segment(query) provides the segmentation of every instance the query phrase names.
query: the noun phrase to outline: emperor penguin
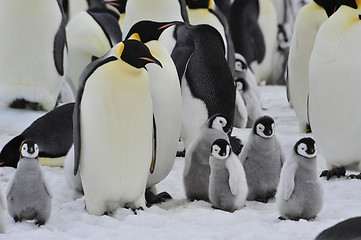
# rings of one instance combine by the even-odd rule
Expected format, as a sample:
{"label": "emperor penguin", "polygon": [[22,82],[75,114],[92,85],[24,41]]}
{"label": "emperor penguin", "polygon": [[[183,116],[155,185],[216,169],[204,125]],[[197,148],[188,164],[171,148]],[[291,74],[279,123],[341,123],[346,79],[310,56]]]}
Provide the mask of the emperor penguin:
{"label": "emperor penguin", "polygon": [[203,24],[207,24],[214,27],[221,34],[225,47],[225,56],[228,62],[231,69],[233,76],[234,74],[235,58],[234,53],[235,55],[233,43],[229,27],[227,18],[216,5],[213,0],[186,0],[188,16],[189,18],[190,24],[194,25]]}
{"label": "emperor penguin", "polygon": [[227,133],[230,132],[230,127],[228,127],[226,118],[220,114],[216,114],[210,118],[203,124],[196,137],[187,150],[185,156],[185,162],[183,174],[183,182],[186,196],[188,200],[200,200],[209,201],[209,179],[211,168],[210,170],[209,160],[211,153],[211,148],[214,141],[218,139],[223,139],[228,140],[228,136]]}
{"label": "emperor penguin", "polygon": [[0,234],[5,233],[6,229],[6,213],[7,203],[5,199],[4,193],[2,188],[0,185]]}
{"label": "emperor penguin", "polygon": [[[328,19],[321,26],[316,37],[313,50],[310,58],[309,73],[309,118],[314,138],[318,145],[318,149],[324,158],[328,169],[337,174],[337,168],[343,167],[354,170],[361,171],[361,150],[358,144],[361,140],[361,124],[358,120],[361,116],[361,109],[349,104],[361,101],[361,97],[359,93],[361,90],[361,84],[359,77],[361,70],[359,67],[358,52],[361,48],[357,43],[361,40],[361,21],[359,16],[361,8],[361,0],[356,0],[353,4],[340,6],[338,10]],[[342,125],[346,123],[346,127],[339,131],[334,131]],[[325,84],[327,84],[327,91],[325,91]]]}
{"label": "emperor penguin", "polygon": [[253,200],[267,203],[266,202],[275,195],[280,178],[281,171],[285,158],[281,145],[275,134],[275,124],[273,118],[265,115],[257,119],[254,124],[248,139],[239,157],[240,160],[244,167],[246,175],[249,191],[247,200]]}
{"label": "emperor penguin", "polygon": [[66,52],[65,17],[63,13],[62,1],[58,0],[45,1],[39,0],[27,1],[16,0],[12,1],[0,1],[0,45],[3,46],[0,50],[0,104],[7,107],[18,108],[29,108],[35,110],[43,110],[50,111],[56,106],[58,97],[64,81],[64,73],[66,70]]}
{"label": "emperor penguin", "polygon": [[301,9],[297,15],[294,26],[293,34],[292,36],[288,61],[288,80],[287,80],[289,96],[294,110],[298,119],[301,132],[310,132],[311,130],[308,119],[308,113],[309,77],[308,73],[309,71],[309,63],[316,36],[319,29],[322,24],[333,12],[332,12],[335,8],[335,1],[327,1],[317,0],[309,3]]}
{"label": "emperor penguin", "polygon": [[142,20],[149,20],[162,22],[175,21],[179,21],[189,23],[186,6],[185,0],[154,0],[150,1],[138,0],[127,0],[125,11],[125,16],[122,28],[122,32],[124,33],[124,38],[128,33],[131,27],[136,23]]}
{"label": "emperor penguin", "polygon": [[65,156],[73,143],[73,121],[72,119],[74,107],[74,103],[67,103],[56,108],[37,119],[20,134],[9,141],[3,148],[0,153],[0,167],[11,167],[16,168],[20,157],[19,147],[24,140],[31,139],[35,141],[40,148],[39,153],[40,162],[42,165],[55,166],[63,166]]}
{"label": "emperor penguin", "polygon": [[155,185],[164,179],[169,173],[173,166],[176,155],[180,134],[182,114],[182,100],[177,70],[169,53],[162,43],[158,40],[163,31],[175,24],[174,22],[164,22],[140,21],[131,28],[126,39],[133,38],[137,39],[145,44],[149,49],[152,55],[161,62],[162,67],[154,64],[147,67],[149,77],[155,124],[156,126],[155,140],[156,150],[156,163],[154,172],[149,174],[147,185],[147,192],[146,196],[147,204],[155,203],[163,200],[163,196],[168,196],[165,192],[158,196],[156,194]]}
{"label": "emperor penguin", "polygon": [[107,212],[113,212],[119,207],[128,207],[134,210],[145,208],[145,190],[149,172],[153,172],[155,163],[152,154],[153,122],[153,110],[148,75],[144,66],[149,63],[162,64],[152,56],[148,48],[142,43],[136,40],[126,40],[116,45],[104,56],[88,65],[82,74],[74,110],[74,175],[79,169],[85,196],[86,210],[93,215],[101,215]]}
{"label": "emperor penguin", "polygon": [[233,125],[235,106],[235,88],[233,76],[224,55],[224,45],[220,34],[216,29],[208,25],[203,24],[194,26],[186,24],[178,24],[175,32],[176,40],[176,44],[171,55],[176,65],[181,84],[182,100],[182,122],[181,137],[184,142],[186,149],[195,137],[202,124],[215,114],[222,114],[227,120],[227,126],[229,129]]}
{"label": "emperor penguin", "polygon": [[209,199],[214,208],[232,212],[240,209],[244,207],[248,192],[248,188],[244,169],[241,163],[234,153],[232,152],[231,147],[227,140],[223,139],[217,139],[212,145],[211,156],[209,160],[210,167],[211,169],[209,181]]}
{"label": "emperor penguin", "polygon": [[340,222],[326,229],[316,236],[315,240],[336,240],[340,239],[347,240],[352,240],[359,239],[361,235],[361,230],[359,226],[360,226],[361,222],[361,217],[353,217]]}
{"label": "emperor penguin", "polygon": [[89,63],[101,57],[105,54],[114,46],[122,40],[122,33],[119,24],[120,13],[114,6],[120,6],[119,1],[100,1],[92,4],[88,10],[80,12],[71,19],[67,25],[66,30],[67,30],[68,52],[68,66],[67,77],[71,79],[72,87],[76,94],[79,83],[79,77]]}
{"label": "emperor penguin", "polygon": [[284,220],[285,219],[296,220],[303,219],[310,220],[315,218],[322,208],[323,202],[323,190],[317,172],[317,154],[315,142],[312,138],[307,137],[299,140],[294,147],[291,156],[286,160],[282,169],[280,181],[277,191],[277,197],[276,195],[278,209],[281,215],[280,219]]}
{"label": "emperor penguin", "polygon": [[6,194],[9,214],[14,220],[16,222],[24,220],[35,220],[35,224],[39,226],[44,225],[49,218],[50,217],[51,209],[52,194],[48,185],[43,176],[38,157],[39,153],[39,147],[35,141],[26,139],[20,146],[20,158],[17,169],[14,174],[8,185],[7,192]]}

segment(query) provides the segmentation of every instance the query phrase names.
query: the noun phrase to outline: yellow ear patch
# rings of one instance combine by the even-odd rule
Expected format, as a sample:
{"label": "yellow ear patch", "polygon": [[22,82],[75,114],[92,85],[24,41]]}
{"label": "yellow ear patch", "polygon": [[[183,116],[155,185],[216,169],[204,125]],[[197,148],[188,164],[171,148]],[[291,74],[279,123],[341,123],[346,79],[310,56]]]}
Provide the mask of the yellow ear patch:
{"label": "yellow ear patch", "polygon": [[122,54],[124,50],[124,43],[121,43],[120,45],[119,52],[119,56],[122,56]]}
{"label": "yellow ear patch", "polygon": [[127,39],[132,39],[137,40],[141,42],[141,39],[139,34],[138,33],[134,33]]}
{"label": "yellow ear patch", "polygon": [[213,0],[209,0],[208,9],[214,9],[215,8],[215,4]]}

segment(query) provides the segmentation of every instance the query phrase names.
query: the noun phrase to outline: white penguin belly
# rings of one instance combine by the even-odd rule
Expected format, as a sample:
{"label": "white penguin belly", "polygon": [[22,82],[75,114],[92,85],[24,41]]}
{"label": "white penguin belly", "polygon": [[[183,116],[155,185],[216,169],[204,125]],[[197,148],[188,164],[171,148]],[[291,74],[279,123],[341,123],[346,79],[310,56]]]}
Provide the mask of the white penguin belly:
{"label": "white penguin belly", "polygon": [[146,44],[151,51],[152,55],[160,61],[163,67],[153,64],[147,66],[150,82],[151,93],[156,124],[157,134],[156,164],[154,172],[148,176],[147,187],[153,186],[165,178],[169,174],[174,163],[180,135],[181,121],[181,97],[180,88],[177,71],[173,62],[166,48],[160,45],[159,41],[153,41]]}
{"label": "white penguin belly", "polygon": [[[361,40],[361,24],[355,24],[346,29],[342,29],[344,33],[329,29],[335,26],[328,24],[329,18],[320,29],[315,44],[314,50],[311,56],[309,81],[310,87],[310,99],[309,114],[312,131],[321,154],[323,155],[328,163],[335,166],[346,166],[352,163],[361,162],[361,149],[359,145],[361,141],[361,109],[358,104],[361,102],[361,86],[360,77],[361,73],[360,62],[356,53],[361,51],[359,44]],[[323,40],[326,36],[327,40]]]}
{"label": "white penguin belly", "polygon": [[[123,74],[113,70],[119,66],[113,66],[117,61],[102,66],[102,71],[93,72],[93,79],[89,79],[85,88],[81,106],[81,150],[80,169],[88,211],[91,207],[87,204],[95,204],[95,210],[98,206],[100,211],[104,211],[104,207],[114,202],[118,203],[118,207],[137,200],[144,194],[151,161],[152,145],[152,105],[148,83],[139,83],[139,79],[129,79],[126,74],[114,80],[114,76]],[[146,76],[144,71],[143,81]],[[105,212],[97,212],[98,215]]]}
{"label": "white penguin belly", "polygon": [[7,105],[18,98],[23,98],[28,101],[41,103],[45,109],[49,110],[54,107],[63,82],[63,77],[59,75],[55,67],[53,54],[54,44],[54,39],[61,22],[61,15],[57,1],[28,1],[12,0],[12,1],[0,1],[0,28],[2,32],[0,35],[0,45],[2,46],[0,50],[0,99],[3,104]]}

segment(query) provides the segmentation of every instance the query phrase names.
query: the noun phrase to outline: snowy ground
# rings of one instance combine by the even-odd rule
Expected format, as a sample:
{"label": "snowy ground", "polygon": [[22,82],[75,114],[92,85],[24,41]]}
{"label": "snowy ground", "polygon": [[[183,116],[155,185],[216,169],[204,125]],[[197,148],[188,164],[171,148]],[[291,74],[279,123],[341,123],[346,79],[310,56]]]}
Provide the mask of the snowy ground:
{"label": "snowy ground", "polygon": [[[266,204],[246,201],[246,207],[234,213],[230,213],[212,209],[210,204],[202,201],[188,202],[185,198],[182,179],[184,160],[180,158],[176,160],[173,170],[169,176],[159,184],[159,191],[168,191],[174,199],[161,205],[157,205],[143,211],[139,211],[138,215],[134,215],[131,210],[119,209],[111,216],[91,216],[84,209],[85,199],[69,189],[62,168],[48,167],[43,167],[47,179],[54,194],[51,219],[44,226],[38,227],[30,222],[16,223],[7,215],[7,234],[0,234],[0,239],[62,239],[183,239],[288,239],[312,239],[322,230],[344,219],[361,214],[361,205],[358,201],[361,197],[361,180],[355,180],[337,179],[328,181],[322,180],[325,195],[323,209],[317,218],[313,221],[300,220],[299,222],[278,220],[278,211],[274,200]],[[276,132],[287,155],[296,141],[302,136],[299,132],[296,118],[294,113],[287,103],[284,87],[276,86],[266,86],[261,88],[263,104],[266,109],[265,113],[275,118],[276,125]],[[21,132],[35,119],[40,116],[39,113],[11,110],[1,110],[0,115],[0,149],[14,136]],[[0,183],[4,191],[11,176],[15,169],[10,168],[0,168]],[[234,133],[241,136],[245,139],[249,131],[235,129]],[[319,173],[325,168],[324,160],[319,154]]]}

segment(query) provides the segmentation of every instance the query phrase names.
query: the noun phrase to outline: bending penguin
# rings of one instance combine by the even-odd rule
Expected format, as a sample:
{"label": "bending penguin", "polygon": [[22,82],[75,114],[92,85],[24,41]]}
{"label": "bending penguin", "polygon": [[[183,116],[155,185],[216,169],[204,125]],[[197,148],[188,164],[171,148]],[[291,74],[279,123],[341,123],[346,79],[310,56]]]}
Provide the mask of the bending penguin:
{"label": "bending penguin", "polygon": [[209,199],[214,208],[232,212],[240,209],[245,206],[248,190],[244,169],[241,163],[234,153],[232,152],[231,147],[228,141],[224,139],[217,139],[212,145],[211,156],[209,160],[211,171],[209,181]]}
{"label": "bending penguin", "polygon": [[145,209],[145,190],[149,172],[153,172],[155,164],[152,155],[153,121],[153,112],[148,75],[144,66],[149,63],[154,63],[161,66],[160,62],[152,56],[148,48],[142,43],[136,40],[126,40],[113,47],[106,55],[90,64],[82,74],[74,110],[74,175],[79,169],[85,195],[86,209],[90,214],[99,215],[114,211],[119,207],[128,207],[134,209]]}
{"label": "bending penguin", "polygon": [[307,137],[299,140],[295,145],[290,158],[285,163],[282,170],[280,182],[277,191],[277,201],[278,209],[281,215],[280,219],[284,220],[289,219],[298,221],[300,219],[305,219],[307,220],[314,219],[321,210],[323,203],[323,190],[317,172],[317,153],[315,145],[315,141],[311,138]]}
{"label": "bending penguin", "polygon": [[7,107],[50,111],[56,106],[58,97],[65,79],[64,75],[66,63],[66,52],[65,17],[63,13],[62,1],[58,0],[45,1],[39,0],[29,1],[16,0],[12,1],[0,1],[0,29],[1,33],[0,38],[0,59],[0,104]]}
{"label": "bending penguin", "polygon": [[164,179],[172,169],[176,155],[180,135],[181,121],[182,101],[177,71],[168,51],[158,40],[163,31],[176,24],[172,22],[166,22],[140,21],[131,28],[126,39],[133,38],[137,39],[145,44],[149,48],[152,55],[162,63],[162,67],[154,64],[147,66],[150,82],[150,87],[153,106],[154,118],[156,127],[154,136],[156,136],[155,140],[156,163],[154,172],[149,174],[147,184],[146,199],[148,204],[156,203],[164,200],[164,198],[170,198],[169,194],[164,192],[158,195],[156,193],[155,185]]}
{"label": "bending penguin", "polygon": [[21,144],[20,151],[20,159],[18,165],[18,167],[9,183],[6,196],[7,197],[8,211],[10,215],[14,220],[16,222],[24,220],[35,220],[35,224],[39,226],[44,225],[50,216],[51,210],[51,206],[52,194],[43,177],[38,157],[39,151],[38,145],[32,140],[26,140]]}
{"label": "bending penguin", "polygon": [[249,191],[247,200],[253,200],[267,203],[266,202],[275,195],[279,182],[282,166],[285,160],[284,154],[282,150],[281,145],[275,134],[275,124],[273,119],[268,116],[262,116],[255,121],[252,131],[249,136],[248,140],[243,148],[239,158],[244,167],[246,175]]}

